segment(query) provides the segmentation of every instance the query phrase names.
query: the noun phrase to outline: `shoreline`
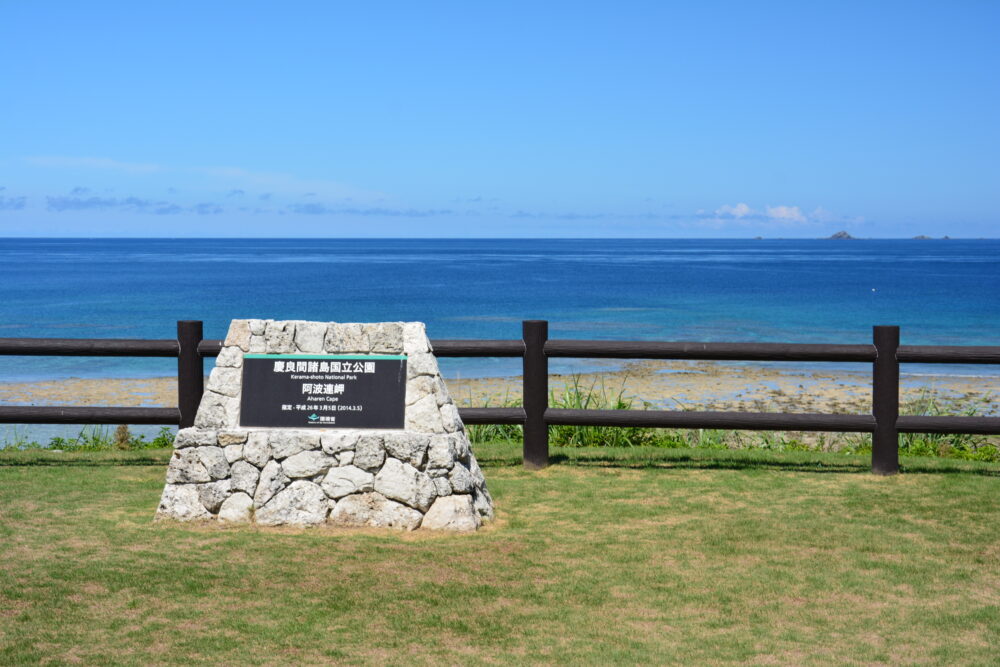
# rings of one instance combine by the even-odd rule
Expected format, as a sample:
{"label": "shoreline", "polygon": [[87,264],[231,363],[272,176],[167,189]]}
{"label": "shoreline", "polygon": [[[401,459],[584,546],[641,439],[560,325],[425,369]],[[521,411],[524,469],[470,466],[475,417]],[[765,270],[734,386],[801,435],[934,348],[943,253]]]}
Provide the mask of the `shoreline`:
{"label": "shoreline", "polygon": [[[581,389],[593,389],[612,398],[620,394],[633,401],[633,408],[670,409],[740,410],[796,412],[867,413],[870,409],[871,373],[858,370],[782,368],[767,364],[648,360],[622,363],[617,369],[576,373],[550,373],[549,387],[558,400],[565,386],[577,382]],[[25,382],[0,382],[0,405],[73,405],[159,407],[176,405],[176,377],[136,378],[78,378]],[[947,404],[953,410],[976,409],[978,414],[1000,416],[1000,376],[921,373],[900,373],[901,404],[932,398]],[[520,375],[477,378],[444,378],[451,394],[458,406],[502,406],[521,397]]]}

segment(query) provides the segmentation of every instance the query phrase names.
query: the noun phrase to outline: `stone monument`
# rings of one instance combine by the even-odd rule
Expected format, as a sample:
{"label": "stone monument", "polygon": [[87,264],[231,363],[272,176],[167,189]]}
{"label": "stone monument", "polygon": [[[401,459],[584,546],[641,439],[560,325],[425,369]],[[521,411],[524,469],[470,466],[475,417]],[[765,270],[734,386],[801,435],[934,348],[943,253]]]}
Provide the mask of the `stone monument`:
{"label": "stone monument", "polygon": [[199,406],[194,427],[178,431],[156,517],[160,519],[207,520],[264,525],[332,525],[473,531],[493,515],[493,504],[457,410],[441,377],[422,322],[336,323],[233,319]]}

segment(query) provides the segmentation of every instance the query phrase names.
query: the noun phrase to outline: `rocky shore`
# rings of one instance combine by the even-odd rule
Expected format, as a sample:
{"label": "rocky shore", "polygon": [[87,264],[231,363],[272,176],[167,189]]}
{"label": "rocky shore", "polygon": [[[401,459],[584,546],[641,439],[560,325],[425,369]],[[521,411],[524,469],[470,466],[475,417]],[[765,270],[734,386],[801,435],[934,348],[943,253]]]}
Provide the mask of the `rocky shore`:
{"label": "rocky shore", "polygon": [[[595,390],[613,398],[621,392],[637,409],[647,405],[655,409],[694,409],[805,412],[862,413],[870,410],[870,373],[865,371],[788,369],[779,365],[673,361],[646,361],[627,364],[623,369],[577,375],[551,375],[550,386],[557,398],[575,381],[582,390]],[[24,383],[0,383],[0,404],[39,405],[169,406],[176,404],[176,379],[169,377],[138,379],[71,379]],[[1000,376],[902,375],[901,402],[905,403],[931,398],[958,410],[973,408],[980,414],[1000,415]],[[458,406],[500,406],[520,399],[521,388],[518,376],[501,378],[445,379],[450,393]]]}

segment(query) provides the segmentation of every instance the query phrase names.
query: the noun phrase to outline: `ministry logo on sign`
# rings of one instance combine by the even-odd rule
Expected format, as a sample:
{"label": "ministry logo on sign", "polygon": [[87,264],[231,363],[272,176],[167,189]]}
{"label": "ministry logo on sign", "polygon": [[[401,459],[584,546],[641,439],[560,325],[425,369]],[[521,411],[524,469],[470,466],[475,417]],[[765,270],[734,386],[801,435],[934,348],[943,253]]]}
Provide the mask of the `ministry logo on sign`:
{"label": "ministry logo on sign", "polygon": [[336,416],[320,416],[314,413],[307,416],[308,423],[313,424],[318,424],[331,425],[335,424]]}

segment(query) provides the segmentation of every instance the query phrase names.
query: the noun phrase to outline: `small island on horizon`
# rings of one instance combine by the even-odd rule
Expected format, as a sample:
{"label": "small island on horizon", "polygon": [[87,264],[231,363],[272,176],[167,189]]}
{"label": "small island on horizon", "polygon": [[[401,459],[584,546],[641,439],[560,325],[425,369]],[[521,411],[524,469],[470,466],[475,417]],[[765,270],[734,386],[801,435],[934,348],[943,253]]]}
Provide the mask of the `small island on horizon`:
{"label": "small island on horizon", "polygon": [[[938,238],[922,234],[911,237],[886,237],[886,240],[952,240],[948,234]],[[820,240],[866,240],[859,237],[855,237],[845,230],[841,230],[827,237],[820,237]],[[760,235],[752,237],[752,240],[765,240],[766,237]],[[771,240],[784,240],[785,237],[770,237]],[[976,240],[991,240],[986,237],[980,237]],[[869,237],[868,240],[873,240]]]}

